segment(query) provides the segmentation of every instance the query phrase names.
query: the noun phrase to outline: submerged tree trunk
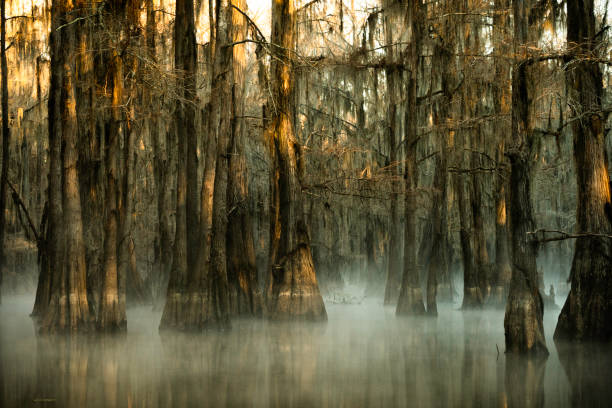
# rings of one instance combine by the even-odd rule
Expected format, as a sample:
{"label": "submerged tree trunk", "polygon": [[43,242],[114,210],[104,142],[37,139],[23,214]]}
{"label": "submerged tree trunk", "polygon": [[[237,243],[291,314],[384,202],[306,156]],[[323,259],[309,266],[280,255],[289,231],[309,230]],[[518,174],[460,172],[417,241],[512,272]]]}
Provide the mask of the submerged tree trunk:
{"label": "submerged tree trunk", "polygon": [[272,0],[272,30],[271,41],[274,54],[271,64],[271,94],[273,99],[269,101],[270,117],[266,127],[266,134],[270,144],[273,166],[272,170],[271,221],[271,237],[269,271],[266,294],[268,316],[272,319],[291,319],[326,320],[327,314],[319,289],[313,263],[309,237],[302,206],[301,180],[299,179],[298,162],[302,160],[300,146],[294,137],[293,110],[293,83],[292,54],[295,44],[296,17],[293,0]]}
{"label": "submerged tree trunk", "polygon": [[[611,234],[612,211],[608,167],[605,144],[605,116],[602,112],[602,97],[603,93],[602,74],[598,63],[585,60],[591,58],[596,58],[599,47],[593,0],[568,0],[567,5],[567,46],[575,55],[566,74],[569,98],[572,102],[572,126],[574,145],[574,157],[577,176],[577,230],[582,233]],[[609,238],[588,237],[577,240],[570,276],[571,289],[560,315],[554,336],[555,340],[598,341],[609,342],[612,338],[612,272],[610,258],[612,254],[611,244]]]}
{"label": "submerged tree trunk", "polygon": [[87,330],[92,325],[87,295],[85,253],[77,164],[78,155],[77,142],[77,124],[73,74],[75,33],[77,25],[71,24],[58,31],[58,27],[72,21],[72,4],[60,0],[53,2],[52,8],[51,53],[51,81],[49,95],[49,139],[50,151],[49,202],[49,217],[50,231],[48,244],[51,279],[51,293],[48,307],[44,312],[40,328],[41,332],[54,332]]}
{"label": "submerged tree trunk", "polygon": [[[533,135],[529,114],[530,98],[528,92],[528,65],[522,59],[514,64],[512,76],[512,132],[515,140],[508,152],[511,164],[510,187],[510,215],[512,267],[512,275],[504,320],[506,352],[536,355],[539,354],[548,355],[543,326],[543,302],[538,289],[537,269],[536,265],[537,245],[527,234],[534,229],[534,224],[530,190],[530,175],[532,157]],[[514,55],[525,55],[527,40],[528,16],[530,1],[514,0]]]}
{"label": "submerged tree trunk", "polygon": [[456,194],[459,213],[460,229],[459,233],[464,276],[464,284],[462,309],[468,309],[481,307],[483,302],[482,295],[473,264],[472,248],[470,236],[468,204],[466,203],[467,199],[465,192],[465,183],[461,174],[455,174],[453,178],[454,189]]}
{"label": "submerged tree trunk", "polygon": [[165,304],[159,329],[179,329],[197,327],[198,319],[194,315],[202,304],[195,299],[197,304],[195,312],[189,295],[188,289],[193,279],[193,273],[199,269],[193,264],[189,265],[189,253],[194,235],[188,233],[188,228],[198,228],[197,224],[188,224],[188,219],[193,222],[193,208],[191,203],[189,209],[190,213],[188,218],[187,209],[187,201],[193,199],[191,189],[188,192],[188,182],[193,184],[194,180],[188,181],[190,171],[188,154],[195,153],[190,151],[194,146],[188,147],[193,143],[191,139],[195,137],[195,93],[196,59],[197,55],[195,35],[193,0],[176,0],[176,15],[174,27],[175,55],[175,67],[181,71],[177,83],[179,93],[185,100],[176,101],[175,119],[176,123],[176,136],[178,140],[177,173],[176,226],[172,262]]}
{"label": "submerged tree trunk", "polygon": [[[398,206],[401,189],[397,188],[393,193],[390,204],[389,245],[387,272],[387,279],[385,288],[384,305],[396,305],[399,296],[401,284],[401,240],[399,222],[399,210]],[[397,139],[396,110],[397,112],[396,89],[397,75],[396,70],[391,68],[386,70],[387,90],[389,100],[388,117],[389,162],[387,165],[391,174],[392,181],[398,177],[399,164],[397,156],[397,150],[398,146]]]}
{"label": "submerged tree trunk", "polygon": [[[106,210],[104,230],[104,237],[102,290],[97,320],[98,327],[102,330],[109,331],[125,330],[127,327],[125,305],[125,299],[121,303],[120,284],[120,270],[118,253],[119,243],[119,170],[121,127],[121,108],[123,93],[123,71],[121,58],[116,50],[111,50],[110,73],[110,83],[112,88],[111,113],[110,120],[105,129],[106,137],[106,150],[105,154],[106,168]],[[115,13],[113,18],[119,18]]]}
{"label": "submerged tree trunk", "polygon": [[[156,195],[158,228],[155,243],[155,254],[154,258],[155,270],[152,280],[152,296],[155,309],[164,305],[165,291],[169,277],[172,260],[172,237],[170,216],[172,201],[170,192],[172,181],[171,140],[167,131],[160,131],[160,123],[159,118],[162,107],[160,98],[149,93],[146,89],[149,108],[153,113],[149,126],[149,131],[152,141],[154,156],[153,160],[155,183],[157,191]],[[156,49],[156,11],[152,0],[146,0],[146,39],[148,56],[153,62],[157,62]]]}
{"label": "submerged tree trunk", "polygon": [[211,127],[214,133],[210,136],[217,139],[216,165],[213,194],[211,247],[210,252],[210,262],[205,280],[206,284],[206,291],[203,315],[203,325],[208,326],[218,325],[223,328],[230,326],[230,295],[227,270],[228,196],[228,174],[230,158],[229,146],[232,130],[232,109],[234,102],[232,93],[233,77],[233,49],[230,45],[232,38],[232,15],[233,11],[230,0],[216,0],[216,7],[217,11],[216,44],[213,72],[211,102],[212,106]]}
{"label": "submerged tree trunk", "polygon": [[[244,119],[245,77],[246,58],[244,45],[234,45],[233,50],[233,90],[232,94],[233,102],[231,138],[229,149],[229,172],[227,205],[228,219],[227,246],[227,269],[230,293],[230,305],[231,313],[235,315],[250,315],[261,316],[263,302],[261,290],[259,289],[253,231],[253,224],[248,204],[248,179],[246,163],[245,139],[246,125]],[[247,32],[246,18],[236,10],[232,9],[233,29],[233,35],[232,42],[236,43],[244,40]],[[235,5],[243,11],[247,3],[243,0],[236,0]]]}
{"label": "submerged tree trunk", "polygon": [[6,0],[0,0],[0,63],[2,87],[1,91],[2,137],[2,165],[0,177],[0,305],[2,302],[2,287],[5,264],[5,247],[4,242],[6,218],[5,212],[6,204],[8,173],[8,167],[10,158],[9,153],[9,138],[10,140],[8,97],[8,71],[6,55],[6,19],[5,14],[6,4]]}
{"label": "submerged tree trunk", "polygon": [[[507,62],[495,60],[495,67],[496,82],[493,86],[493,102],[495,114],[502,117],[499,122],[499,139],[497,143],[496,158],[498,168],[495,184],[495,207],[496,211],[495,248],[496,255],[492,282],[494,286],[489,303],[498,306],[505,305],[512,273],[508,247],[507,210],[506,206],[508,178],[507,161],[504,155],[504,150],[508,136],[507,127],[503,118],[509,112],[510,102],[510,90],[508,84],[509,71]],[[494,23],[504,32],[510,21],[510,17],[503,13],[494,16]],[[503,37],[494,37],[495,45],[501,54],[506,54],[508,50]],[[495,6],[496,10],[502,11],[508,8],[509,0],[495,0]]]}
{"label": "submerged tree trunk", "polygon": [[407,87],[406,118],[405,125],[406,131],[405,140],[406,146],[405,181],[406,185],[405,202],[404,264],[402,282],[396,311],[396,315],[404,315],[423,314],[425,310],[422,290],[419,278],[416,256],[416,224],[418,168],[416,145],[418,140],[417,127],[417,112],[418,72],[422,23],[423,19],[420,1],[409,2],[408,11],[408,23],[411,33],[410,43],[408,51],[408,61],[410,69]]}

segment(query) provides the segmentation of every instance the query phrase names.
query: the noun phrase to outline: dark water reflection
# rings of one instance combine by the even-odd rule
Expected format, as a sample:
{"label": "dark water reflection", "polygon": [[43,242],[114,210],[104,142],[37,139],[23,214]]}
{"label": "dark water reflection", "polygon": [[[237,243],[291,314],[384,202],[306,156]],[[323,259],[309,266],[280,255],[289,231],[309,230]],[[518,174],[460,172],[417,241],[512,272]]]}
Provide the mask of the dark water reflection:
{"label": "dark water reflection", "polygon": [[8,298],[0,308],[0,407],[168,407],[215,406],[328,407],[399,406],[422,407],[524,407],[609,406],[612,395],[610,376],[612,359],[610,349],[568,346],[562,349],[561,360],[551,339],[557,313],[548,313],[545,324],[551,356],[546,360],[527,360],[503,355],[503,312],[459,312],[449,305],[441,307],[439,319],[398,319],[377,302],[352,306],[328,305],[329,322],[325,324],[275,324],[258,321],[236,321],[229,333],[158,335],[159,315],[145,308],[129,311],[129,334],[118,337],[36,337],[28,314],[32,298]]}

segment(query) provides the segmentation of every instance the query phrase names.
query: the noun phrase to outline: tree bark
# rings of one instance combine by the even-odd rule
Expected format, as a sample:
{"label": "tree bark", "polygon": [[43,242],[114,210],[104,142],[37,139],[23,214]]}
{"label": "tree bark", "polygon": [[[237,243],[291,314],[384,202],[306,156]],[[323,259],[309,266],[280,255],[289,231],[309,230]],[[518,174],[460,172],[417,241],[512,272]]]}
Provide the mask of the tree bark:
{"label": "tree bark", "polygon": [[[111,118],[105,129],[106,137],[106,150],[105,154],[106,172],[106,182],[104,238],[102,289],[97,320],[99,329],[105,331],[121,331],[127,328],[125,305],[125,298],[121,302],[120,283],[120,270],[118,253],[119,243],[119,200],[119,171],[121,128],[121,107],[123,96],[123,63],[116,49],[112,49],[110,57],[110,82],[112,87],[111,106]],[[121,18],[113,13],[114,18]]]}
{"label": "tree bark", "polygon": [[[188,219],[193,222],[193,212],[192,201],[189,205],[190,215],[187,214],[187,200],[193,200],[191,188],[187,185],[195,180],[187,181],[190,170],[189,155],[193,146],[189,147],[193,142],[190,138],[195,137],[195,93],[196,59],[197,54],[195,36],[193,0],[177,0],[176,5],[176,14],[174,28],[175,54],[175,67],[181,71],[177,81],[178,91],[184,100],[177,100],[175,113],[176,131],[176,136],[178,140],[177,173],[176,226],[172,262],[165,305],[159,329],[180,329],[194,327],[193,323],[199,320],[193,313],[193,307],[191,299],[187,290],[192,284],[194,272],[198,270],[195,264],[189,265],[192,234],[187,232],[189,228],[197,228],[197,224],[188,224]],[[196,309],[202,304],[196,299]],[[193,289],[199,294],[200,285]]]}
{"label": "tree bark", "polygon": [[272,30],[271,41],[274,54],[271,64],[271,99],[268,103],[270,115],[266,128],[266,135],[270,143],[273,166],[272,171],[271,217],[271,237],[269,269],[266,298],[268,316],[272,319],[283,319],[327,320],[327,314],[319,289],[313,264],[309,238],[302,203],[301,181],[299,178],[298,161],[302,159],[299,145],[295,139],[294,134],[292,95],[293,87],[292,51],[295,45],[296,16],[293,0],[272,0]]}
{"label": "tree bark", "polygon": [[[261,316],[263,304],[262,294],[258,283],[258,279],[253,232],[253,224],[248,204],[248,178],[246,162],[245,141],[246,125],[244,121],[245,73],[246,64],[245,45],[234,45],[233,50],[233,103],[231,139],[229,149],[229,173],[227,205],[228,216],[227,251],[227,263],[230,292],[230,307],[232,315],[246,315]],[[247,32],[246,18],[236,10],[232,8],[233,37],[231,41],[235,43],[245,39]],[[246,0],[236,0],[235,5],[244,11],[246,7]]]}
{"label": "tree bark", "polygon": [[68,25],[59,31],[57,27],[72,21],[73,4],[60,0],[52,3],[51,64],[51,81],[49,103],[49,143],[51,147],[50,162],[49,198],[50,212],[50,249],[51,294],[48,308],[45,312],[40,328],[43,333],[68,331],[73,332],[86,330],[92,325],[87,295],[85,253],[77,163],[78,156],[77,143],[77,124],[73,72],[74,47],[77,25]]}
{"label": "tree bark", "polygon": [[416,224],[418,169],[416,145],[418,140],[417,127],[417,119],[418,71],[420,51],[421,34],[423,18],[420,1],[412,1],[408,7],[408,26],[410,27],[411,35],[408,53],[408,62],[410,69],[407,87],[407,99],[405,127],[406,131],[405,138],[406,147],[405,180],[406,185],[405,202],[404,259],[402,282],[396,311],[396,315],[409,315],[425,313],[422,290],[419,278],[416,256]]}
{"label": "tree bark", "polygon": [[2,165],[0,177],[0,305],[2,302],[2,287],[5,264],[5,247],[4,242],[6,218],[5,214],[7,190],[8,168],[10,158],[9,153],[9,149],[10,131],[8,118],[9,114],[8,101],[8,71],[6,55],[6,19],[5,14],[6,4],[6,0],[0,0],[0,63],[2,87],[1,92],[2,126]]}
{"label": "tree bark", "polygon": [[[515,142],[508,152],[511,164],[510,187],[510,215],[512,267],[512,275],[504,320],[506,351],[511,353],[535,355],[548,355],[543,326],[543,303],[538,287],[536,259],[537,255],[537,244],[528,237],[527,233],[534,230],[534,224],[530,190],[530,174],[532,157],[533,135],[529,115],[530,97],[528,93],[527,65],[521,60],[517,60],[514,65],[512,75],[512,131]],[[524,56],[527,43],[529,0],[513,0],[514,18],[514,55]]]}
{"label": "tree bark", "polygon": [[213,194],[211,247],[210,252],[210,262],[206,279],[206,291],[203,321],[204,326],[218,326],[222,328],[228,328],[230,324],[230,294],[227,269],[228,197],[228,175],[230,158],[229,143],[232,131],[232,112],[234,108],[233,89],[233,47],[229,45],[232,41],[232,17],[233,11],[230,0],[217,0],[216,47],[213,68],[211,103],[212,107],[211,119],[213,132],[211,136],[217,140],[216,165]]}
{"label": "tree bark", "polygon": [[[400,191],[394,191],[391,198],[390,207],[389,242],[387,280],[385,288],[384,305],[397,305],[401,284],[401,240],[399,224],[399,210],[398,206],[400,194]],[[398,178],[399,163],[397,156],[397,131],[396,120],[397,112],[396,92],[397,72],[393,69],[386,69],[387,91],[389,102],[387,119],[388,123],[389,162],[386,164],[392,180]]]}
{"label": "tree bark", "polygon": [[[574,144],[574,158],[577,177],[577,228],[579,232],[611,234],[611,211],[608,165],[605,147],[605,116],[602,112],[602,99],[603,93],[602,74],[598,63],[585,60],[595,56],[599,47],[593,0],[568,0],[567,5],[567,46],[574,54],[566,78],[572,116],[574,120],[571,125]],[[594,341],[609,342],[612,338],[612,275],[610,260],[612,253],[610,240],[605,238],[590,237],[577,240],[570,275],[571,289],[560,315],[554,336],[555,340]]]}

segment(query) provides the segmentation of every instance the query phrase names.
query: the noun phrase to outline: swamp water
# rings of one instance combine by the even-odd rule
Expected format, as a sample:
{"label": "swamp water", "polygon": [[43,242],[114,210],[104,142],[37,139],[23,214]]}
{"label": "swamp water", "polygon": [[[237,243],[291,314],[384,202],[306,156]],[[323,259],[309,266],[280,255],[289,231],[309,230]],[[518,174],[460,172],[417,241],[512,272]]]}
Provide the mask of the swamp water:
{"label": "swamp water", "polygon": [[545,330],[550,356],[543,360],[519,359],[504,355],[503,311],[460,312],[455,305],[440,305],[438,319],[395,317],[393,308],[384,308],[379,300],[371,299],[353,305],[327,304],[328,320],[326,324],[281,324],[255,320],[234,320],[231,331],[225,333],[211,332],[200,334],[158,334],[160,314],[144,307],[128,310],[128,333],[124,336],[95,336],[84,337],[36,336],[29,315],[34,297],[4,297],[0,310],[0,407],[239,407],[244,406],[271,407],[523,407],[612,406],[612,347],[603,350],[592,347],[565,347],[559,352],[551,339],[559,310],[545,312]]}

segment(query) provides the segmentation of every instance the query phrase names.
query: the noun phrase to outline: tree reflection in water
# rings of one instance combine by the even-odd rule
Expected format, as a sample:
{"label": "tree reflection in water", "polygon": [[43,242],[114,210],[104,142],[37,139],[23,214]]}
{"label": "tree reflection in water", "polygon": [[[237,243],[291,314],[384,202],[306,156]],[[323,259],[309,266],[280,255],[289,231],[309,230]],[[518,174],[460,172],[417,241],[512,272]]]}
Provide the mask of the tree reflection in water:
{"label": "tree reflection in water", "polygon": [[[30,299],[8,298],[0,311],[0,407],[223,407],[246,406],[269,407],[350,407],[383,406],[446,407],[506,406],[527,407],[606,406],[612,393],[607,372],[612,363],[611,352],[590,346],[559,346],[559,356],[549,342],[551,354],[547,360],[528,360],[505,355],[503,348],[503,311],[478,311],[462,312],[449,305],[441,305],[438,319],[422,317],[396,318],[393,308],[385,309],[376,301],[359,305],[329,305],[329,321],[325,324],[297,324],[273,323],[262,320],[236,320],[230,332],[180,333],[158,333],[159,313],[142,308],[129,311],[130,328],[125,336],[35,336],[33,326],[27,315]],[[552,333],[556,320],[556,314],[545,315],[546,333]]]}

